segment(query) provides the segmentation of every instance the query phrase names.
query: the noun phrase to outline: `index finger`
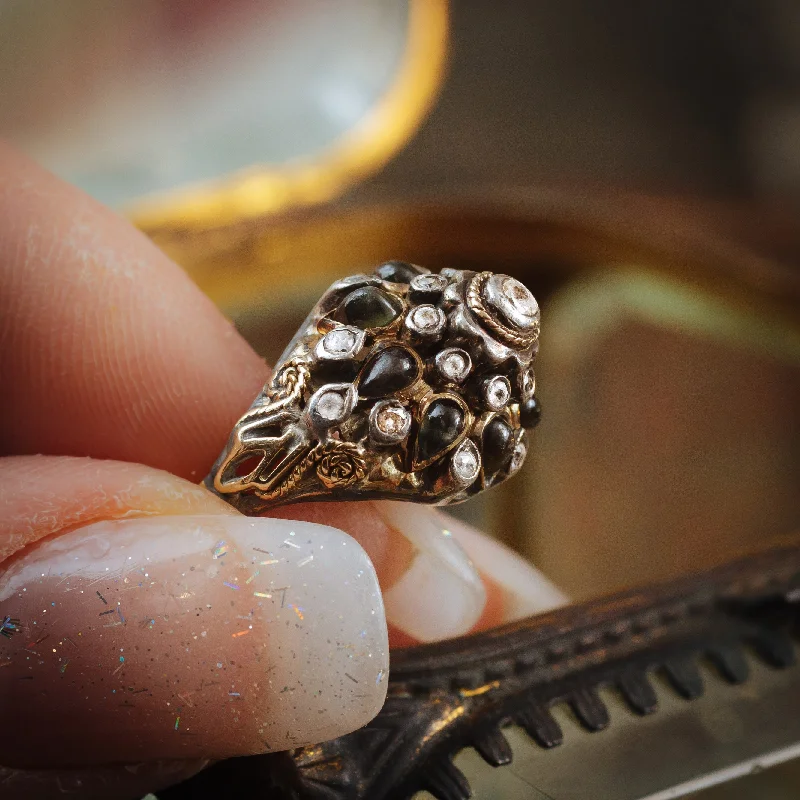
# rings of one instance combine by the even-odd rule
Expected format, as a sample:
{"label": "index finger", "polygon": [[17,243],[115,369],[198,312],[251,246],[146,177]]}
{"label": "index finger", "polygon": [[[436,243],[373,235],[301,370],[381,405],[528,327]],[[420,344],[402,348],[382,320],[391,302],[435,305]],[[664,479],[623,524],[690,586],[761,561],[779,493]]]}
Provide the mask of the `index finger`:
{"label": "index finger", "polygon": [[[198,482],[208,471],[239,415],[248,407],[267,377],[268,368],[181,269],[124,220],[5,147],[0,147],[0,378],[0,453],[85,456],[146,464]],[[325,504],[325,510],[294,506],[274,516],[323,521],[341,528],[359,541],[373,561],[386,597],[389,621],[399,628],[394,644],[454,636],[560,603],[563,597],[530,567],[486,540],[484,548],[468,528],[427,508],[397,510],[392,503],[368,504]],[[28,545],[41,534],[35,531],[25,540]],[[454,540],[464,541],[466,554]]]}
{"label": "index finger", "polygon": [[183,271],[123,219],[85,195],[68,186],[6,146],[0,145],[0,384],[0,452],[5,455],[24,454],[79,455],[144,463],[196,481],[202,478],[239,415],[247,407],[266,379],[268,368]]}

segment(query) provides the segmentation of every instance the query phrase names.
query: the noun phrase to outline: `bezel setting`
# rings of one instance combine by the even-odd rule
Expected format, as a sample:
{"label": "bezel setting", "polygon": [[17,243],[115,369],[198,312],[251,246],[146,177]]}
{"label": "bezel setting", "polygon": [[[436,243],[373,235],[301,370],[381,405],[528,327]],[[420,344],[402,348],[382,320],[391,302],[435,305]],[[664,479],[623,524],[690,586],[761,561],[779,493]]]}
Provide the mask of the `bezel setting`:
{"label": "bezel setting", "polygon": [[435,504],[457,503],[506,479],[521,468],[528,448],[523,421],[532,429],[537,406],[532,362],[538,350],[539,310],[533,295],[513,277],[448,269],[437,275],[403,262],[386,262],[375,273],[354,275],[335,282],[318,302],[250,410],[239,421],[205,485],[245,513],[261,513],[276,505],[310,499],[368,499],[389,498]]}
{"label": "bezel setting", "polygon": [[396,444],[407,438],[411,427],[412,415],[401,403],[395,400],[386,400],[376,403],[369,414],[370,435],[375,441],[381,444]]}
{"label": "bezel setting", "polygon": [[349,325],[344,325],[333,328],[321,337],[314,348],[316,359],[320,361],[340,361],[353,359],[363,347],[366,335],[365,331]]}

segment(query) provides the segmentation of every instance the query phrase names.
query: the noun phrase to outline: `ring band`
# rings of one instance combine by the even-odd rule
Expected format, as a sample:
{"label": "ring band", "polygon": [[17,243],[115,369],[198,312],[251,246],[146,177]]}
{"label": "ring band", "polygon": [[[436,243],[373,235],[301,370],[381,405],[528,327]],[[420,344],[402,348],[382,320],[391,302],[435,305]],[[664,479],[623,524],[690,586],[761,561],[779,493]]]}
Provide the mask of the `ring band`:
{"label": "ring band", "polygon": [[209,489],[246,514],[257,514],[281,504],[313,500],[394,499],[436,504],[458,503],[516,473],[527,453],[526,429],[537,425],[540,415],[532,363],[538,349],[540,314],[537,302],[525,285],[507,275],[446,269],[437,274],[401,261],[382,263],[372,275],[358,274],[336,282],[323,295],[281,357],[270,380],[234,428],[227,445],[205,482]]}

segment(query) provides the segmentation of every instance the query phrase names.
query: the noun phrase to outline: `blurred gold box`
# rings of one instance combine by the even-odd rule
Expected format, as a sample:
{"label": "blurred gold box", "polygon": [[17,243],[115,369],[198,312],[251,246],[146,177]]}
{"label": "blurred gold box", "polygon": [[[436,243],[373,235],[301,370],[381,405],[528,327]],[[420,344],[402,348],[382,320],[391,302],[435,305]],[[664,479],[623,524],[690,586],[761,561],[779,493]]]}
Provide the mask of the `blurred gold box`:
{"label": "blurred gold box", "polygon": [[[266,359],[274,359],[320,293],[337,278],[396,256],[429,266],[497,270],[515,275],[532,287],[543,304],[543,329],[537,374],[546,417],[534,436],[533,457],[519,478],[454,510],[529,556],[576,599],[707,566],[729,557],[733,551],[798,528],[798,476],[800,472],[800,335],[797,272],[731,236],[735,215],[716,209],[679,210],[662,201],[632,197],[615,206],[609,197],[542,196],[496,191],[481,198],[365,206],[340,205],[300,210],[208,230],[152,230],[156,242],[185,267]],[[673,223],[665,233],[662,223],[667,213]]]}

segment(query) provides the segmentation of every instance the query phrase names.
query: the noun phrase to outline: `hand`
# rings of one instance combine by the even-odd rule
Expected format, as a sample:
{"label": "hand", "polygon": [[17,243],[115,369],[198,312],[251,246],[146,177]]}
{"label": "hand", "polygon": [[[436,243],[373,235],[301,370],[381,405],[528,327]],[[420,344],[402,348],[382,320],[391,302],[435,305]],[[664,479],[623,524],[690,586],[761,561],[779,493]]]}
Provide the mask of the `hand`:
{"label": "hand", "polygon": [[126,222],[4,147],[0,149],[0,534],[0,618],[6,620],[0,644],[0,783],[3,798],[41,798],[72,789],[82,798],[137,797],[186,777],[214,759],[283,749],[338,736],[366,723],[382,705],[386,687],[387,633],[392,646],[449,637],[556,606],[564,597],[536,571],[490,538],[430,508],[394,503],[298,505],[279,510],[274,519],[245,519],[198,484],[267,377],[268,368],[186,275]]}

